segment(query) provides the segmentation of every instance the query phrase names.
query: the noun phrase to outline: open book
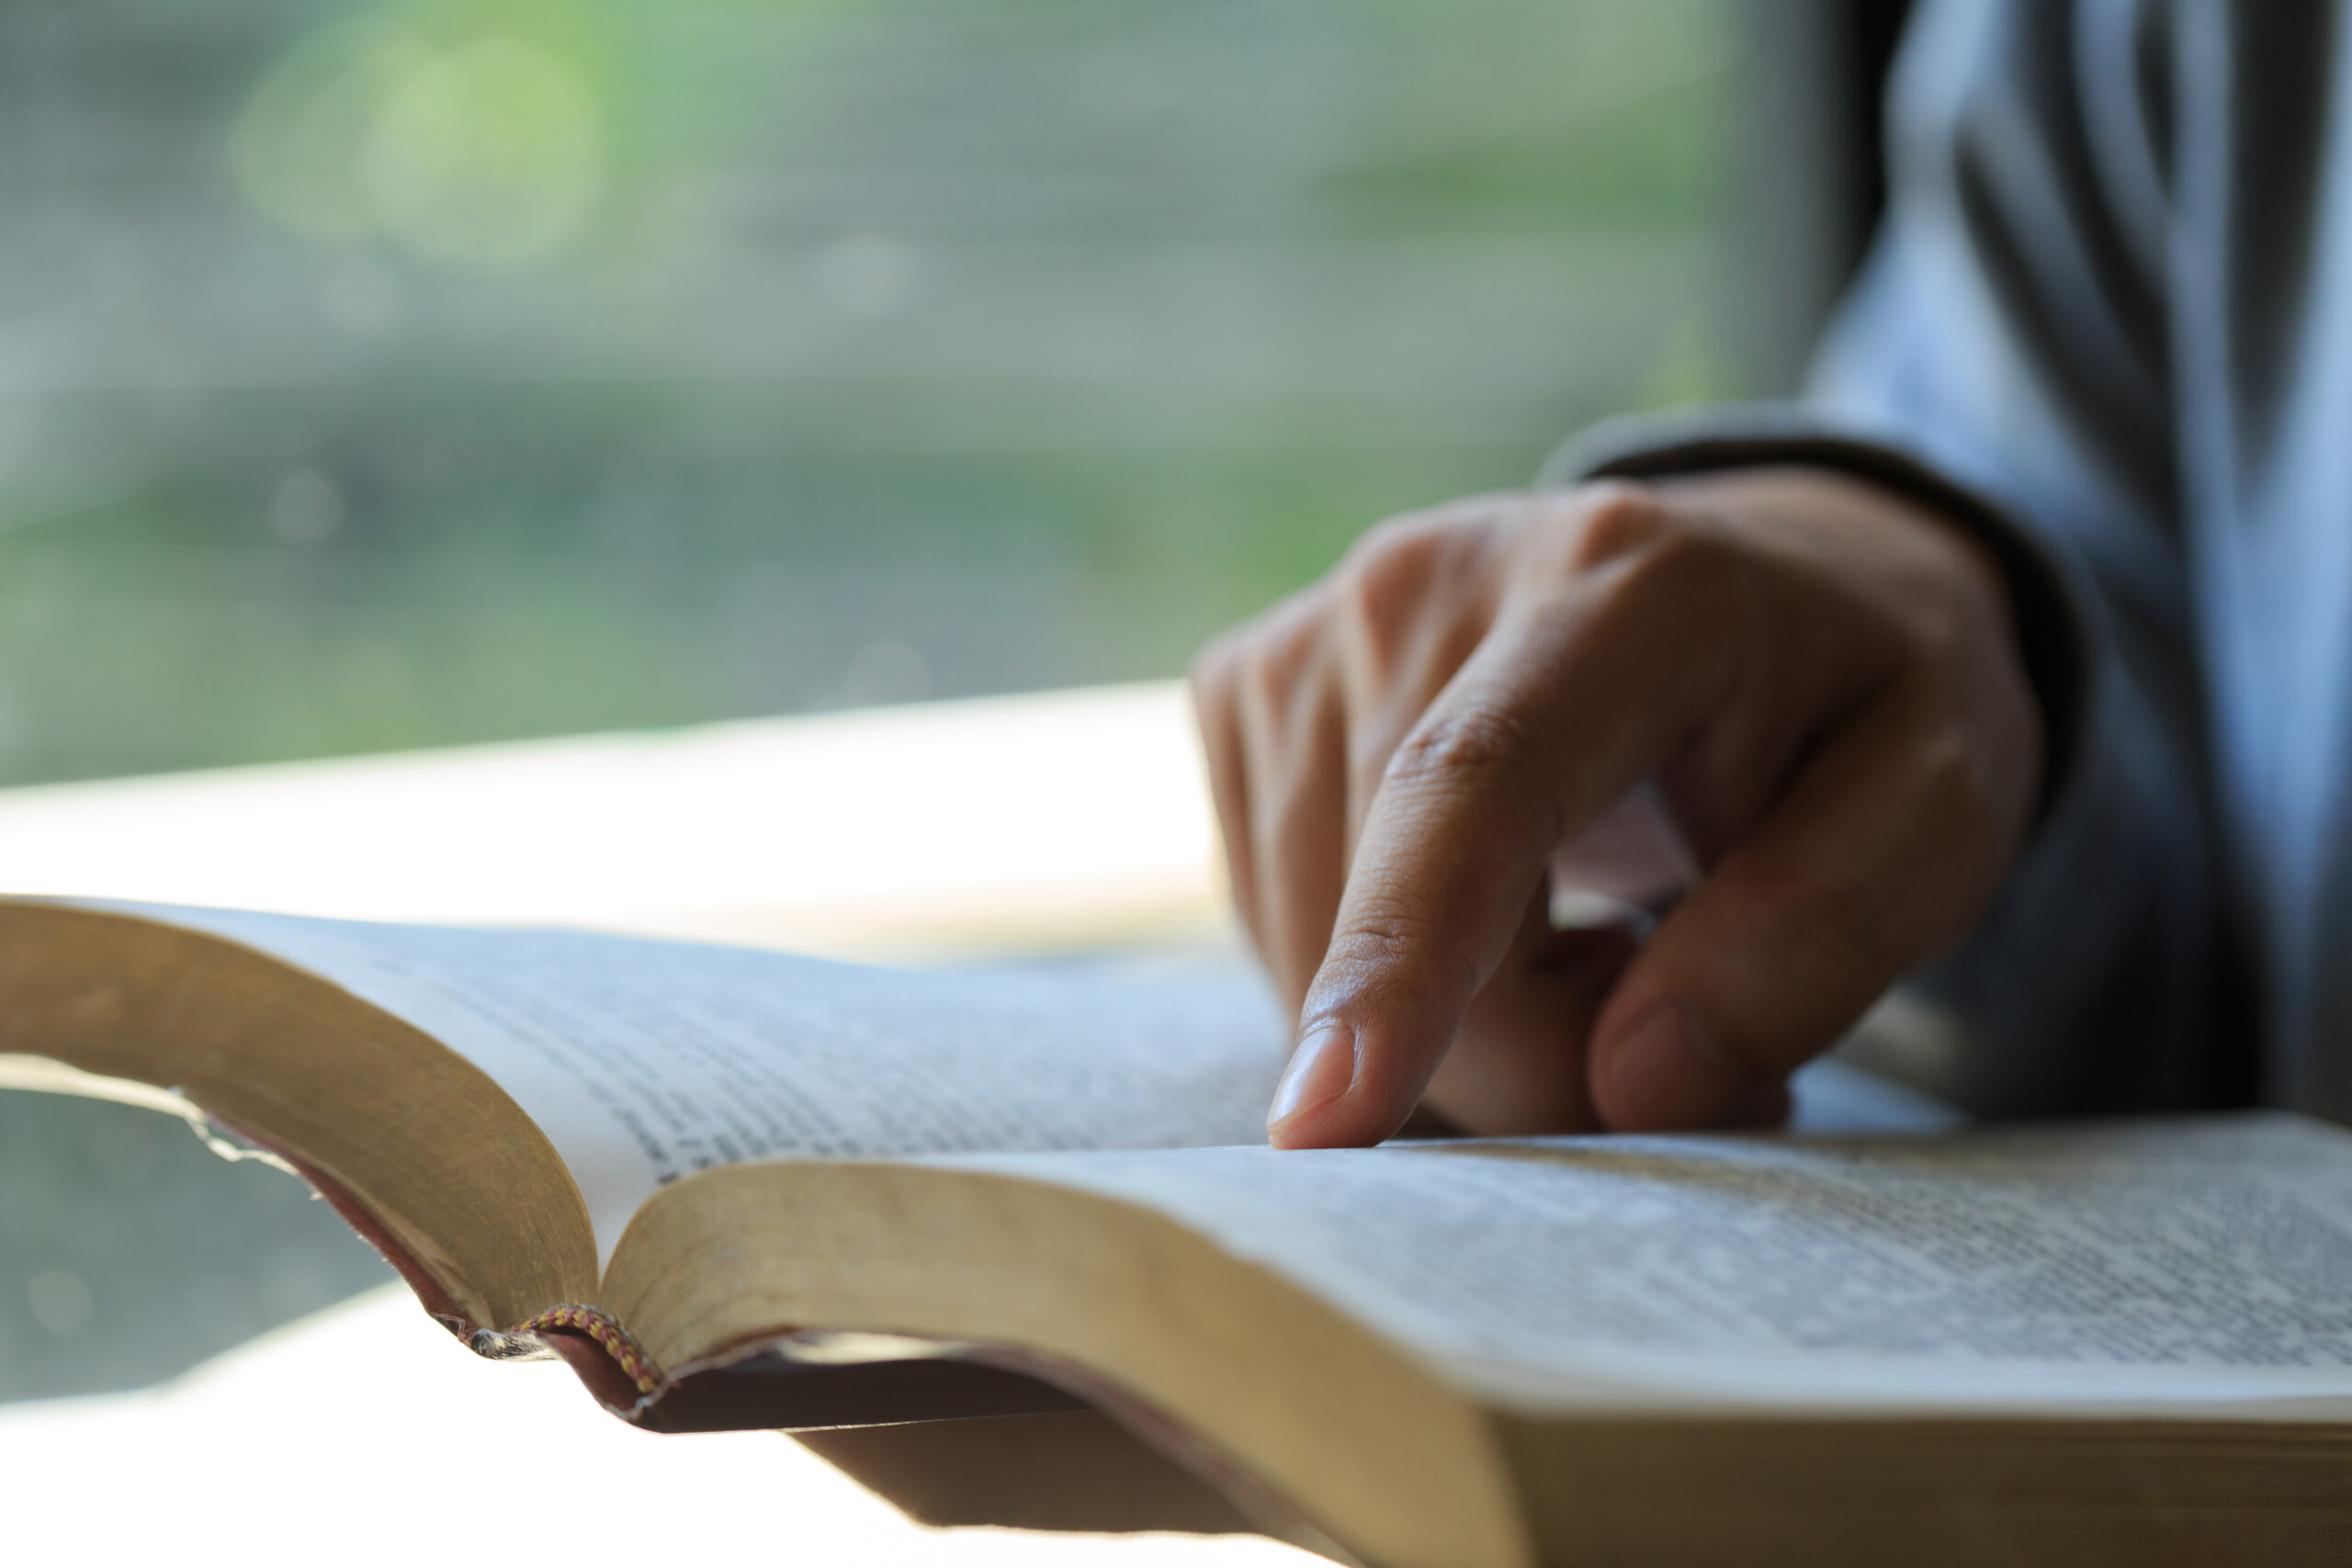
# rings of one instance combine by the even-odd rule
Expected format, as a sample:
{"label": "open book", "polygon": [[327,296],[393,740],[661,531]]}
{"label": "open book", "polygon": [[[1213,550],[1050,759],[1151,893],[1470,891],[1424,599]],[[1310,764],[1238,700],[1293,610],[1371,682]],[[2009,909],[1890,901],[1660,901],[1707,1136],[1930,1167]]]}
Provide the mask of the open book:
{"label": "open book", "polygon": [[1533,1139],[1280,1155],[1263,1147],[1260,1119],[1281,1062],[1281,1027],[1256,994],[1038,972],[894,973],[753,952],[570,933],[371,926],[216,911],[0,902],[0,1077],[193,1106],[211,1128],[282,1158],[388,1253],[432,1312],[485,1355],[561,1354],[616,1414],[655,1429],[782,1427],[924,1518],[1094,1528],[1256,1529],[1374,1563],[2320,1561],[2352,1540],[2352,1135],[2276,1115],[1898,1137]]}

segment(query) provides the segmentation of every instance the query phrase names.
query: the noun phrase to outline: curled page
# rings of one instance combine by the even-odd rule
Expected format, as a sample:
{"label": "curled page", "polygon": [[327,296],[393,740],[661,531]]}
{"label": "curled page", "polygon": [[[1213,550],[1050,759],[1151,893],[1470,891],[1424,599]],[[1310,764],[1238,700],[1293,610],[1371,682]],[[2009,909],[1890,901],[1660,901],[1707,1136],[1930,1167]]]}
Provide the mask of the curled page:
{"label": "curled page", "polygon": [[412,1023],[482,1068],[542,1128],[570,1169],[594,1221],[602,1267],[636,1209],[660,1186],[725,1163],[790,1156],[891,1156],[953,1150],[1169,1146],[1263,1142],[1263,1116],[1285,1053],[1285,1031],[1268,996],[1247,983],[1156,983],[1012,969],[901,971],[736,949],[568,931],[413,927],[119,904],[117,911],[217,934],[297,965]]}

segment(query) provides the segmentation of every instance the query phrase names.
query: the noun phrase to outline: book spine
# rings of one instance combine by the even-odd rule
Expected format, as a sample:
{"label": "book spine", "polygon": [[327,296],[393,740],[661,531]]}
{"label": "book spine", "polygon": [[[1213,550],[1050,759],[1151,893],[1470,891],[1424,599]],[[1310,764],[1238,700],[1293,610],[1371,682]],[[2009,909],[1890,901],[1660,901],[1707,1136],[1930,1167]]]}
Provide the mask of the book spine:
{"label": "book spine", "polygon": [[[596,1307],[581,1304],[564,1304],[539,1314],[507,1333],[534,1338],[563,1353],[559,1343],[585,1337],[604,1358],[598,1371],[606,1366],[618,1371],[633,1393],[623,1404],[630,1414],[662,1392],[667,1382],[621,1325]],[[599,1390],[598,1397],[609,1406],[622,1407]],[[568,1354],[564,1357],[580,1371],[580,1362]]]}
{"label": "book spine", "polygon": [[568,1363],[594,1396],[612,1413],[635,1421],[668,1388],[668,1382],[620,1324],[594,1306],[574,1303],[560,1304],[509,1328],[478,1324],[454,1296],[357,1198],[320,1169],[279,1147],[208,1116],[214,1126],[239,1142],[266,1151],[307,1183],[360,1237],[383,1257],[413,1292],[427,1314],[476,1353],[491,1359],[560,1359]]}

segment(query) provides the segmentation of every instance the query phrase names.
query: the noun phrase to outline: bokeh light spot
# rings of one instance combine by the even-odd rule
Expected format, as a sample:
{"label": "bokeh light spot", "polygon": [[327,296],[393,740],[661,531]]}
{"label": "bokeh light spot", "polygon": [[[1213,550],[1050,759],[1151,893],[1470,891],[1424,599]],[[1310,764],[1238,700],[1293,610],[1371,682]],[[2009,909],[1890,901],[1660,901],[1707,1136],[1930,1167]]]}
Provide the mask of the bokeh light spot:
{"label": "bokeh light spot", "polygon": [[389,94],[430,57],[421,42],[379,19],[365,18],[325,27],[309,35],[282,56],[257,85],[232,130],[230,147],[232,170],[248,200],[271,219],[316,242],[350,242],[366,238],[377,221],[368,191],[356,176]]}
{"label": "bokeh light spot", "polygon": [[425,259],[468,266],[505,267],[538,260],[571,240],[594,209],[604,182],[605,142],[599,104],[579,73],[550,51],[519,39],[493,34],[439,48],[386,21],[366,20],[322,28],[287,52],[259,83],[232,134],[231,163],[240,187],[261,212],[315,243],[344,245],[384,236]]}
{"label": "bokeh light spot", "polygon": [[443,261],[500,266],[537,259],[573,235],[595,204],[603,175],[603,139],[595,103],[575,73],[544,51],[518,40],[492,37],[435,56],[405,73],[378,116],[364,163],[368,191],[381,226],[419,253]]}

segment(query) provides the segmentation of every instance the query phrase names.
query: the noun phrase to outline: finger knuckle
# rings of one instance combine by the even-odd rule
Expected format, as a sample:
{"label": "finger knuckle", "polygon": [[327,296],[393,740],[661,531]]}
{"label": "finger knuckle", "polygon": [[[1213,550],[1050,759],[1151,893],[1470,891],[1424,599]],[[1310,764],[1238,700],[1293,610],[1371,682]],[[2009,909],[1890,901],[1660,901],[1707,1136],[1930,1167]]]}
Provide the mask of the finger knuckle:
{"label": "finger knuckle", "polygon": [[1584,568],[1610,577],[1604,603],[1616,613],[1639,618],[1664,615],[1723,629],[1754,603],[1766,566],[1753,552],[1722,532],[1659,509],[1663,515],[1643,526],[1638,543],[1622,546],[1611,540],[1604,550],[1584,541]]}
{"label": "finger knuckle", "polygon": [[1441,987],[1468,992],[1476,966],[1449,932],[1422,909],[1405,897],[1375,895],[1361,899],[1343,927],[1336,934],[1324,965],[1326,988],[1357,992],[1375,987],[1403,971],[1423,976]]}
{"label": "finger knuckle", "polygon": [[1912,668],[1891,684],[1881,700],[1896,726],[1896,754],[1902,784],[1937,821],[1949,823],[1996,818],[2003,814],[2004,786],[2013,770],[2003,769],[2004,748],[2012,742],[2012,712],[2002,691],[1972,678],[1968,671],[1931,665]]}
{"label": "finger knuckle", "polygon": [[1969,607],[1935,592],[1915,594],[1907,607],[1907,627],[1913,658],[1926,667],[1940,669],[1962,668],[1974,657],[1983,638],[1980,619]]}
{"label": "finger knuckle", "polygon": [[[1763,588],[1736,546],[1708,536],[1679,530],[1662,536],[1642,553],[1603,569],[1577,598],[1573,622],[1589,648],[1624,650],[1673,646],[1692,657],[1661,661],[1657,679],[1702,681],[1717,686],[1758,669],[1772,644],[1772,625]],[[1693,649],[1747,649],[1747,660],[1698,659]]]}
{"label": "finger knuckle", "polygon": [[1921,830],[1963,847],[1962,863],[1983,867],[2005,863],[2023,825],[2030,801],[2019,773],[2005,776],[1994,764],[1984,747],[1963,725],[1956,722],[1936,727],[1915,740],[1909,749],[1910,785]]}
{"label": "finger knuckle", "polygon": [[1906,702],[1915,737],[1908,749],[1916,790],[1942,821],[2004,823],[2020,816],[2042,765],[2041,728],[2030,691],[2021,676],[1996,668],[1988,671],[1971,662],[1929,660],[1919,663],[1905,677],[1898,700]]}
{"label": "finger knuckle", "polygon": [[1230,690],[1269,661],[1294,657],[1302,645],[1312,645],[1325,617],[1324,594],[1313,588],[1288,597],[1252,618],[1216,636],[1200,649],[1192,661],[1190,672],[1195,690]]}
{"label": "finger knuckle", "polygon": [[1407,568],[1425,558],[1434,548],[1449,526],[1448,514],[1442,512],[1418,512],[1391,516],[1367,529],[1349,549],[1342,562],[1342,572],[1351,577],[1374,576]]}
{"label": "finger knuckle", "polygon": [[1240,657],[1238,634],[1229,631],[1212,639],[1195,653],[1188,669],[1188,682],[1196,708],[1205,716],[1213,710],[1221,711],[1229,705]]}
{"label": "finger knuckle", "polygon": [[1275,706],[1286,705],[1311,684],[1322,652],[1321,627],[1314,622],[1303,619],[1280,628],[1263,643],[1250,667],[1250,678],[1259,699]]}
{"label": "finger knuckle", "polygon": [[1430,715],[1391,755],[1385,774],[1385,781],[1408,785],[1432,782],[1453,784],[1465,777],[1508,773],[1531,765],[1542,739],[1526,717],[1509,709],[1489,705],[1476,705]]}
{"label": "finger knuckle", "polygon": [[1427,692],[1461,663],[1483,634],[1492,611],[1491,521],[1480,507],[1465,502],[1437,513],[1416,513],[1383,524],[1359,543],[1330,581],[1328,624],[1335,659],[1352,689],[1373,700],[1395,688]]}
{"label": "finger knuckle", "polygon": [[1456,581],[1470,549],[1472,528],[1454,513],[1415,513],[1385,522],[1367,533],[1350,552],[1339,574],[1345,604],[1352,618],[1371,634],[1385,637],[1409,624],[1422,605],[1434,594]]}
{"label": "finger knuckle", "polygon": [[1663,538],[1677,532],[1677,515],[1650,491],[1629,480],[1612,479],[1591,482],[1577,491],[1577,517],[1573,564],[1588,569],[1648,550]]}
{"label": "finger knuckle", "polygon": [[1941,821],[1971,821],[1991,819],[1996,814],[1992,784],[1984,758],[1958,722],[1936,725],[1912,743],[1913,769],[1917,778],[1917,792],[1928,815]]}

